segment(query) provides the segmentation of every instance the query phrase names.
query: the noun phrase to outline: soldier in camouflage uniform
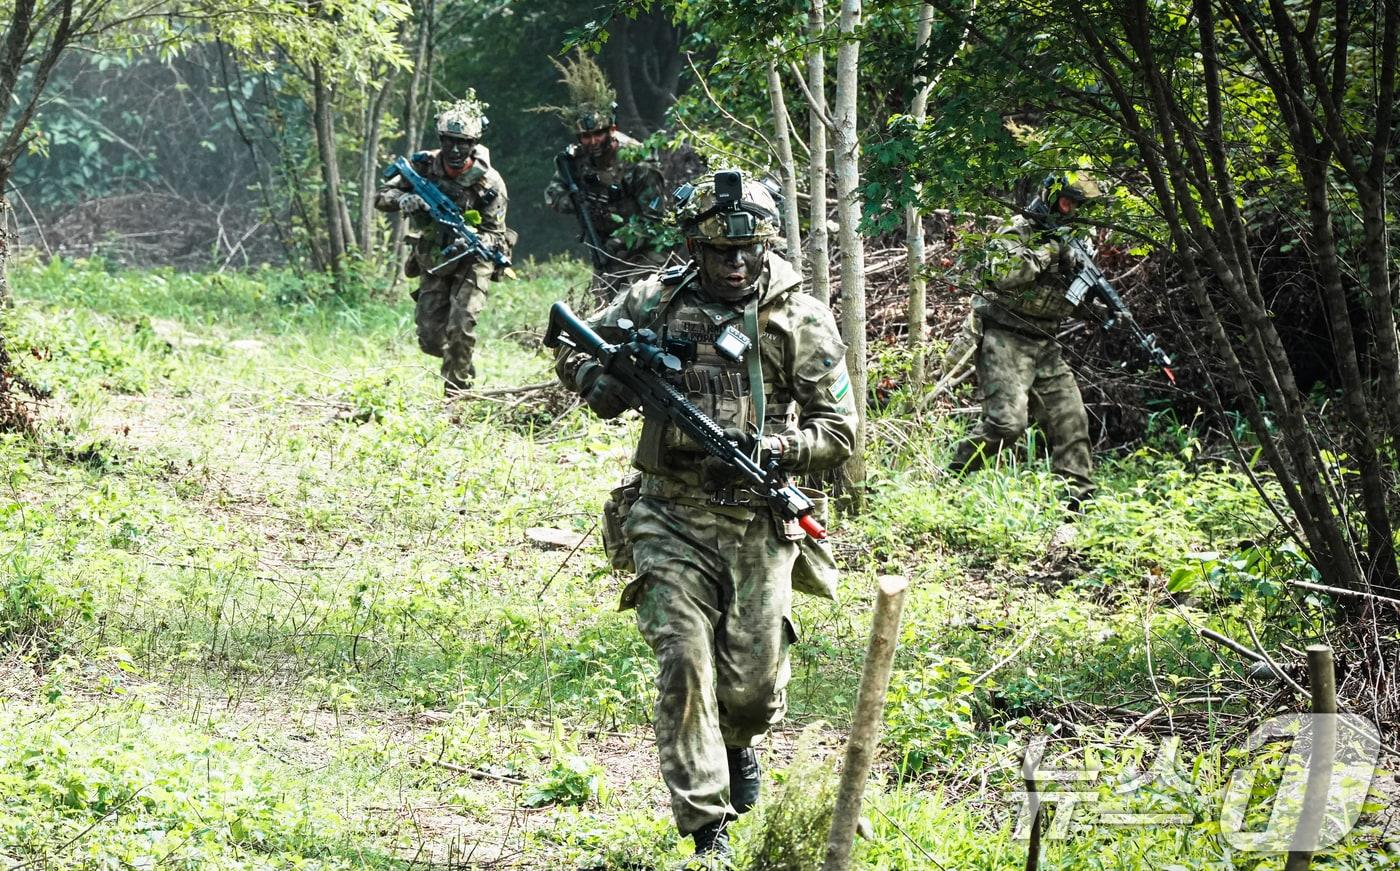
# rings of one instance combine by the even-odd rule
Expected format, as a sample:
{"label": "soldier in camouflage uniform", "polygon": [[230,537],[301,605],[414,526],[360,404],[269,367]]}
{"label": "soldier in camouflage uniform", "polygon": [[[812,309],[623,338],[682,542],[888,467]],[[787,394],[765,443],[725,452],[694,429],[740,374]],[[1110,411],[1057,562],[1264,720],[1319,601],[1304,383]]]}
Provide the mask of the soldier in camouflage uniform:
{"label": "soldier in camouflage uniform", "polygon": [[[442,358],[441,373],[448,397],[468,388],[474,377],[473,356],[477,318],[485,303],[487,282],[495,277],[493,264],[468,256],[436,272],[432,271],[455,254],[442,251],[448,239],[425,210],[427,206],[402,177],[396,177],[378,190],[375,205],[378,210],[407,214],[413,231],[408,240],[412,250],[404,271],[410,277],[422,276],[418,289],[413,293],[418,342],[423,353]],[[436,124],[441,148],[412,154],[413,168],[461,207],[470,224],[479,215],[476,230],[486,245],[509,253],[515,234],[506,228],[507,190],[501,175],[490,165],[489,151],[479,142],[486,124],[485,106],[469,88],[465,99],[441,105]]]}
{"label": "soldier in camouflage uniform", "polygon": [[[794,523],[775,518],[763,499],[739,484],[731,471],[666,422],[645,419],[633,463],[640,472],[640,497],[627,513],[623,529],[637,576],[622,593],[622,608],[636,610],[637,624],[659,661],[655,726],[661,766],[679,831],[695,839],[697,853],[727,854],[726,824],[755,804],[760,772],[753,744],[784,716],[789,675],[788,646],[795,638],[790,617],[795,569],[816,544]],[[609,341],[626,337],[617,325],[624,319],[680,342],[679,355],[687,361],[675,383],[738,444],[764,463],[773,460],[792,474],[819,471],[844,463],[853,448],[856,414],[839,333],[829,309],[802,291],[800,274],[769,249],[779,229],[776,203],[766,188],[733,172],[719,173],[679,200],[677,220],[695,262],[638,281],[589,321]],[[604,419],[615,417],[638,402],[620,383],[584,355],[563,353],[558,360],[558,377]],[[750,337],[753,347],[738,362],[722,354],[715,342],[728,329]]]}
{"label": "soldier in camouflage uniform", "polygon": [[981,421],[955,447],[951,468],[956,474],[982,467],[1001,447],[1017,442],[1033,418],[1045,431],[1051,446],[1052,470],[1067,482],[1066,505],[1075,512],[1094,491],[1087,415],[1074,375],[1063,358],[1056,336],[1066,318],[1084,314],[1066,300],[1065,294],[1074,272],[1063,229],[1055,227],[1059,217],[1069,217],[1096,189],[1086,178],[1074,183],[1060,179],[1048,192],[1049,214],[1042,220],[1016,216],[989,246],[983,270],[983,289],[973,296],[974,331],[980,327],[980,344],[975,356],[977,377],[983,399]]}
{"label": "soldier in camouflage uniform", "polygon": [[[664,178],[658,164],[640,154],[640,142],[617,130],[615,95],[595,62],[583,55],[558,65],[574,105],[553,108],[578,140],[567,148],[560,159],[566,161],[601,247],[595,251],[586,229],[580,225],[580,238],[588,250],[595,271],[591,289],[599,303],[606,303],[623,287],[663,266],[669,254],[653,233],[661,227],[667,204]],[[545,193],[546,204],[557,212],[578,215],[561,169],[557,169]]]}

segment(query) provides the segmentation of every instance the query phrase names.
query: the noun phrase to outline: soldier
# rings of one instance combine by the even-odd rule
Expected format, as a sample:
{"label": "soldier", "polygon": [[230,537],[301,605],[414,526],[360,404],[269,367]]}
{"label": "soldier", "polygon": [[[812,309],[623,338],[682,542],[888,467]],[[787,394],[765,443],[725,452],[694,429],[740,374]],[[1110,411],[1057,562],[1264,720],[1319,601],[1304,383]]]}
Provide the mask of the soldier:
{"label": "soldier", "polygon": [[[425,211],[425,200],[412,192],[403,177],[397,177],[379,189],[375,204],[378,210],[408,215],[413,232],[408,241],[412,249],[404,271],[410,277],[422,276],[419,286],[413,293],[418,342],[423,353],[442,358],[441,371],[445,393],[450,397],[468,389],[475,375],[473,356],[477,318],[485,303],[487,281],[497,277],[492,263],[467,256],[436,272],[432,271],[456,254],[442,249],[448,240]],[[411,159],[415,170],[453,200],[470,219],[479,215],[478,232],[485,244],[508,253],[516,235],[506,228],[507,190],[501,175],[490,165],[490,153],[479,141],[488,121],[484,114],[486,107],[469,88],[464,99],[439,105],[436,126],[441,148],[415,153]]]}
{"label": "soldier", "polygon": [[[659,268],[667,260],[666,244],[657,237],[666,208],[665,181],[657,163],[640,155],[640,142],[617,130],[615,96],[595,63],[584,55],[566,64],[558,64],[574,105],[554,108],[577,138],[556,160],[556,172],[545,193],[546,204],[556,211],[573,215],[580,221],[580,238],[588,249],[594,272],[591,290],[600,303],[608,302],[625,285]],[[570,178],[578,188],[577,196],[570,191]]]}
{"label": "soldier", "polygon": [[[753,744],[784,716],[789,675],[788,646],[795,638],[790,617],[793,589],[816,545],[796,525],[773,516],[765,501],[737,483],[731,471],[666,422],[645,419],[632,465],[640,471],[639,496],[621,526],[636,577],[622,592],[621,608],[636,610],[637,625],[659,661],[655,728],[661,766],[679,832],[692,837],[699,854],[728,854],[726,825],[757,802],[760,770]],[[770,250],[778,231],[777,207],[768,189],[729,170],[678,194],[677,221],[694,261],[637,282],[589,320],[606,339],[620,340],[623,319],[663,334],[685,364],[675,383],[742,448],[792,474],[819,471],[845,462],[853,446],[856,419],[842,343],[830,310],[802,291],[800,274]],[[562,353],[556,366],[560,379],[604,419],[616,418],[638,400],[586,355]],[[752,350],[733,356],[735,335],[746,337]]]}
{"label": "soldier", "polygon": [[1066,317],[1087,314],[1068,302],[1064,293],[1074,276],[1062,219],[1072,217],[1081,203],[1097,194],[1097,187],[1085,177],[1072,182],[1062,177],[1052,180],[1042,201],[1049,206],[1034,220],[1019,215],[1003,228],[986,252],[982,275],[983,288],[972,297],[973,316],[964,330],[980,340],[975,356],[977,378],[983,398],[981,420],[955,447],[950,469],[957,474],[979,468],[1003,446],[1016,443],[1033,417],[1045,431],[1050,441],[1052,469],[1067,482],[1066,507],[1076,513],[1094,492],[1087,414],[1074,375],[1064,360],[1056,337]]}

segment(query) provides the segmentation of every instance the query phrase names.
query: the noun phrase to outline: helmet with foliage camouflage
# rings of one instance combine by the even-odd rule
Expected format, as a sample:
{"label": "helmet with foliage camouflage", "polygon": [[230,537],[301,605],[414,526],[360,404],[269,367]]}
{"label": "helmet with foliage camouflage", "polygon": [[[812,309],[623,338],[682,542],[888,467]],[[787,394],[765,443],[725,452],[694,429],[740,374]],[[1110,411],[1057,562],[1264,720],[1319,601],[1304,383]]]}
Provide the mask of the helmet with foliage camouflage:
{"label": "helmet with foliage camouflage", "polygon": [[572,116],[575,133],[585,133],[609,129],[616,126],[616,103],[613,102],[604,107],[594,103],[584,103],[575,107]]}
{"label": "helmet with foliage camouflage", "polygon": [[438,113],[436,117],[437,134],[476,140],[481,138],[484,128],[489,122],[485,115],[488,105],[476,96],[474,89],[468,88],[463,98],[452,102],[440,101],[434,105]]}
{"label": "helmet with foliage camouflage", "polygon": [[538,106],[529,111],[553,113],[577,134],[610,129],[616,125],[616,95],[599,64],[580,50],[575,56],[561,62],[553,58],[549,59],[561,75],[559,80],[565,87],[569,99],[565,105]]}
{"label": "helmet with foliage camouflage", "polygon": [[747,245],[776,236],[780,233],[779,211],[776,199],[769,188],[755,179],[745,178],[739,170],[722,170],[694,185],[684,185],[675,192],[676,208],[674,220],[686,239],[713,244]]}

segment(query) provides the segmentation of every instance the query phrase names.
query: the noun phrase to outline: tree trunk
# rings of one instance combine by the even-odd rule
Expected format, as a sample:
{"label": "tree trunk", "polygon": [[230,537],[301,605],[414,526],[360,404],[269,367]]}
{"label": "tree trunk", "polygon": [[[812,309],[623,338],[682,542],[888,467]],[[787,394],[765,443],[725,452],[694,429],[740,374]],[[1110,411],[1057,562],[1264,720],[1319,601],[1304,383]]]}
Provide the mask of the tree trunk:
{"label": "tree trunk", "polygon": [[857,135],[858,75],[860,40],[856,34],[861,22],[862,0],[842,0],[835,97],[834,139],[841,253],[841,322],[843,338],[847,345],[847,363],[857,418],[857,424],[852,456],[843,469],[843,496],[856,508],[863,506],[863,489],[866,479],[865,461],[867,376],[866,351],[866,309],[863,242],[859,232],[862,207],[860,192],[860,149]]}
{"label": "tree trunk", "polygon": [[809,111],[809,227],[810,293],[824,304],[830,303],[830,268],[827,191],[828,178],[826,110],[826,78],[823,40],[825,36],[824,0],[813,0],[808,15],[808,37],[810,49],[807,61],[808,90],[811,96]]}
{"label": "tree trunk", "polygon": [[794,162],[787,112],[780,75],[775,61],[770,59],[768,63],[768,87],[774,117],[775,143],[783,173],[783,220],[786,232],[788,260],[800,274],[803,270],[796,168]]}
{"label": "tree trunk", "polygon": [[370,104],[362,151],[360,183],[359,220],[358,240],[361,251],[368,255],[374,245],[374,201],[378,183],[379,149],[382,137],[382,118],[384,105],[391,90],[396,76],[390,73]]}
{"label": "tree trunk", "polygon": [[[419,147],[421,141],[419,104],[422,85],[429,49],[429,34],[432,0],[425,0],[420,11],[411,72],[401,115],[401,123],[404,134],[400,151],[406,157],[410,157]],[[401,265],[404,260],[404,239],[406,232],[406,222],[401,214],[394,212],[391,219],[391,245],[394,281],[395,286],[401,275]]]}
{"label": "tree trunk", "polygon": [[323,185],[322,198],[323,213],[329,242],[329,258],[337,289],[344,291],[344,260],[347,250],[345,232],[346,223],[340,190],[340,174],[334,135],[334,122],[331,104],[331,91],[326,82],[322,66],[317,62],[313,67],[313,123],[316,134],[318,157]]}
{"label": "tree trunk", "polygon": [[[909,283],[909,296],[906,320],[909,346],[911,350],[910,379],[911,393],[918,394],[925,384],[926,292],[926,279],[923,271],[925,260],[925,236],[921,213],[917,205],[906,207],[905,221]],[[917,125],[925,120],[929,92],[927,75],[917,73],[914,80],[914,93],[911,106],[911,116]],[[925,4],[922,8],[916,35],[916,61],[923,70],[922,55],[930,39],[934,12],[933,5]]]}

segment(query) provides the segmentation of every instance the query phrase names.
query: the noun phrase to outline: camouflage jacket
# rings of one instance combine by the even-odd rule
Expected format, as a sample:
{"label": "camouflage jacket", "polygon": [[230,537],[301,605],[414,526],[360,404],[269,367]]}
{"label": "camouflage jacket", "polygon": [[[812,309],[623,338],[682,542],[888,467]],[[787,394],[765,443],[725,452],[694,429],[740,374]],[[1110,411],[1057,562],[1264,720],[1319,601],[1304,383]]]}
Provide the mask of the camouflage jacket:
{"label": "camouflage jacket", "polygon": [[982,266],[982,287],[972,300],[972,308],[984,319],[1017,331],[1052,336],[1056,334],[1065,318],[1076,315],[1079,311],[1065,299],[1073,267],[1065,240],[1057,235],[1047,235],[1033,222],[1022,216],[1018,216],[1001,228],[986,249]]}
{"label": "camouflage jacket", "polygon": [[[765,401],[764,434],[782,437],[782,467],[796,473],[825,470],[844,462],[851,453],[856,428],[856,410],[844,358],[845,348],[830,309],[801,291],[801,276],[784,260],[770,252],[758,285],[759,348]],[[623,319],[694,345],[693,358],[674,381],[683,392],[722,427],[734,426],[753,433],[755,411],[746,362],[732,362],[719,355],[712,344],[727,325],[743,330],[745,304],[714,301],[703,295],[693,271],[677,284],[662,283],[659,273],[636,283],[588,320],[605,339],[618,342],[627,336],[616,324]],[[664,496],[702,497],[699,463],[704,456],[702,449],[668,423],[646,419],[632,464],[647,475],[669,482]],[[577,391],[575,376],[586,357],[577,353],[563,353],[556,366],[562,384]]]}
{"label": "camouflage jacket", "polygon": [[[416,152],[411,159],[413,168],[455,202],[468,217],[468,224],[473,224],[471,212],[478,214],[481,220],[474,228],[488,245],[500,248],[508,254],[516,235],[506,227],[508,196],[503,178],[490,164],[489,150],[478,144],[465,171],[454,179],[444,172],[438,150]],[[410,215],[412,258],[420,271],[425,271],[441,261],[441,250],[448,241],[444,233],[424,211]],[[381,211],[397,211],[399,198],[410,191],[410,185],[399,176],[378,189],[374,206]],[[454,266],[453,273],[466,272],[471,265],[468,259]]]}
{"label": "camouflage jacket", "polygon": [[[607,253],[627,259],[631,255],[651,247],[645,239],[624,239],[615,232],[636,215],[649,224],[658,224],[663,218],[666,206],[665,182],[658,165],[652,160],[624,155],[623,149],[636,149],[641,143],[618,132],[614,135],[620,149],[607,166],[599,166],[583,151],[572,144],[566,152],[570,154],[574,179],[585,198],[592,223]],[[545,192],[545,203],[556,211],[573,215],[575,210],[562,175],[557,169]]]}

